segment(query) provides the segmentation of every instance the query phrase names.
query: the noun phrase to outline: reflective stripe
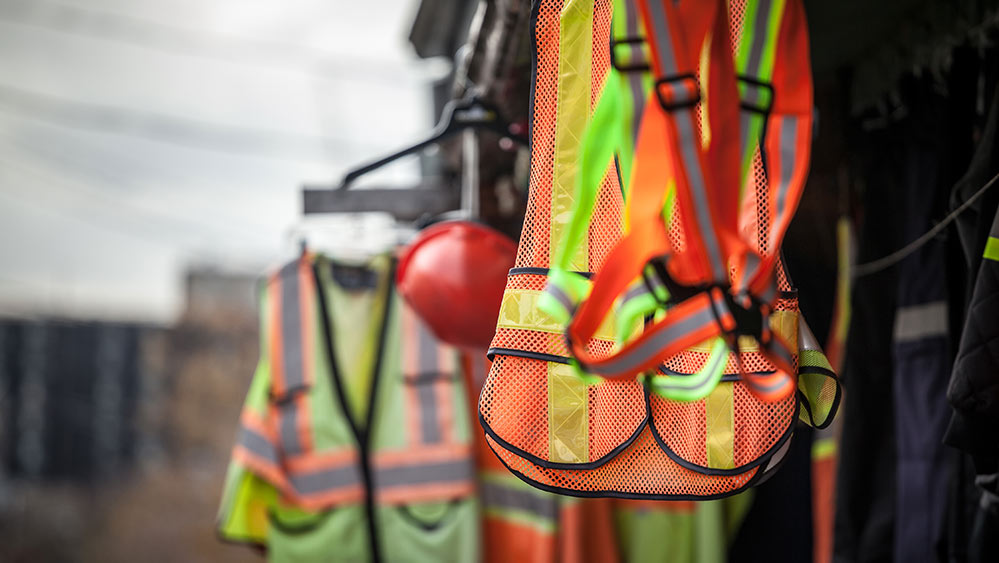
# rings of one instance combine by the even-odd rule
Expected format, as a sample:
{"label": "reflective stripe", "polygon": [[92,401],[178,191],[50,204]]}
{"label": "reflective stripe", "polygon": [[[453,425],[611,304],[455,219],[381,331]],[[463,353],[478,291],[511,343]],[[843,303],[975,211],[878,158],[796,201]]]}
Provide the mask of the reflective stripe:
{"label": "reflective stripe", "polygon": [[[497,328],[528,330],[552,333],[562,335],[566,326],[538,307],[538,301],[543,292],[535,290],[514,289],[507,288],[501,302]],[[616,313],[612,311],[597,330],[594,338],[602,340],[613,341],[616,318]]]}
{"label": "reflective stripe", "polygon": [[275,406],[277,413],[278,425],[278,429],[281,440],[282,451],[287,455],[298,455],[304,452],[304,445],[300,439],[299,405],[306,400],[303,396],[297,395]]}
{"label": "reflective stripe", "polygon": [[589,444],[588,387],[585,381],[577,375],[571,365],[548,362],[547,367],[548,419],[549,461],[563,463],[584,463],[589,461]]}
{"label": "reflective stripe", "polygon": [[763,51],[767,42],[772,0],[759,0],[753,23],[752,38],[749,51],[749,58],[745,69],[745,73],[755,77],[760,76],[760,67],[763,57]]}
{"label": "reflective stripe", "polygon": [[417,316],[412,310],[405,313],[413,317],[418,345],[419,366],[421,382],[416,385],[418,397],[419,421],[423,443],[437,443],[442,441],[442,437],[438,414],[436,391],[436,381],[442,375],[439,363],[439,344],[425,324]]}
{"label": "reflective stripe", "polygon": [[781,121],[779,145],[780,149],[780,178],[777,189],[774,217],[771,239],[775,240],[778,234],[777,230],[781,227],[780,218],[785,214],[787,197],[797,162],[797,138],[798,118],[794,116],[782,116]]}
{"label": "reflective stripe", "polygon": [[483,483],[481,490],[484,510],[491,510],[516,511],[529,514],[535,517],[554,522],[557,518],[559,509],[557,496],[532,489],[508,485],[497,480],[491,480]]}
{"label": "reflective stripe", "polygon": [[281,391],[286,394],[303,387],[306,383],[303,362],[302,305],[300,291],[300,262],[296,261],[285,266],[280,272],[281,288],[281,334],[284,353],[282,366],[284,387]]}
{"label": "reflective stripe", "polygon": [[894,328],[894,339],[896,343],[912,342],[924,339],[945,336],[948,332],[948,316],[947,303],[943,301],[902,307],[897,310]]}
{"label": "reflective stripe", "polygon": [[694,127],[692,109],[687,108],[676,111],[675,123],[679,134],[683,161],[696,214],[697,230],[706,251],[714,281],[728,282],[728,274],[726,265],[722,258],[711,213],[711,208],[707,196],[704,178],[696,152],[699,145]]}
{"label": "reflective stripe", "polygon": [[[558,264],[556,254],[572,215],[571,211],[579,172],[579,150],[583,139],[591,108],[591,62],[592,46],[593,2],[589,0],[566,0],[560,19],[556,120],[553,174],[552,178],[549,243],[549,263]],[[567,269],[588,270],[588,237],[583,237],[565,264],[559,264]]]}
{"label": "reflective stripe", "polygon": [[707,466],[716,469],[731,469],[735,467],[734,454],[734,391],[732,383],[719,383],[705,399],[705,435]]}
{"label": "reflective stripe", "polygon": [[549,282],[546,287],[545,291],[563,307],[568,316],[572,316],[576,310],[577,304],[561,287],[553,283]]}
{"label": "reflective stripe", "polygon": [[[647,73],[632,72],[628,74],[629,89],[632,96],[632,144],[637,143],[641,115],[643,115],[647,91],[645,85]],[[638,37],[642,32],[639,20],[639,10],[634,0],[627,0],[624,3],[626,11],[626,31],[629,37]],[[637,45],[640,53],[644,56],[644,43]],[[626,182],[630,182],[630,178],[625,178]]]}
{"label": "reflective stripe", "polygon": [[289,474],[289,481],[294,490],[301,495],[313,495],[361,485],[361,474],[355,462],[343,465],[309,472],[294,472]]}
{"label": "reflective stripe", "polygon": [[999,261],[999,237],[994,236],[990,236],[987,240],[983,256],[986,259],[995,261]]}
{"label": "reflective stripe", "polygon": [[728,359],[727,345],[723,339],[716,338],[711,349],[711,354],[702,369],[696,374],[676,376],[656,376],[649,379],[654,391],[668,399],[684,401],[692,401],[702,399],[715,388],[722,376]]}
{"label": "reflective stripe", "polygon": [[727,305],[723,302],[719,304],[712,297],[708,296],[706,306],[703,302],[700,307],[689,312],[687,316],[679,320],[675,316],[666,318],[660,329],[656,329],[648,339],[604,362],[586,367],[591,371],[603,375],[610,375],[622,373],[637,373],[642,365],[646,363],[651,359],[666,355],[663,351],[667,349],[673,342],[710,326],[717,327],[715,316],[711,310],[712,304],[718,306],[720,311],[727,311]]}
{"label": "reflective stripe", "polygon": [[373,477],[376,488],[410,486],[451,482],[460,482],[471,481],[474,477],[474,472],[470,458],[428,463],[418,463],[403,465],[387,466],[376,463]]}
{"label": "reflective stripe", "polygon": [[666,17],[664,8],[661,0],[651,0],[645,3],[651,15],[651,22],[645,22],[653,26],[655,33],[650,42],[655,49],[658,55],[658,61],[662,68],[661,70],[663,74],[668,76],[677,74],[676,65],[673,54],[672,47],[672,39]]}
{"label": "reflective stripe", "polygon": [[277,465],[279,458],[275,446],[268,438],[243,424],[240,427],[239,435],[237,443],[251,453],[260,458],[268,462]]}

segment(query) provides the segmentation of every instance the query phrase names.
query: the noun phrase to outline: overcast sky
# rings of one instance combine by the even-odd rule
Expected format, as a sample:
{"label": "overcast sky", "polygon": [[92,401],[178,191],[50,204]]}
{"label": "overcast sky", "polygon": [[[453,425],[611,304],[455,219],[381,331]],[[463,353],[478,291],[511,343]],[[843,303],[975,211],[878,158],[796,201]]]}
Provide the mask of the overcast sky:
{"label": "overcast sky", "polygon": [[[288,232],[300,222],[300,185],[304,182],[333,182],[351,165],[423,136],[433,122],[429,84],[447,69],[441,61],[418,61],[406,40],[417,0],[87,0],[0,0],[0,312],[32,313],[170,320],[180,307],[182,272],[191,263],[254,271],[286,258],[294,243]],[[404,183],[416,170],[412,164],[392,168],[381,175],[386,182]]]}

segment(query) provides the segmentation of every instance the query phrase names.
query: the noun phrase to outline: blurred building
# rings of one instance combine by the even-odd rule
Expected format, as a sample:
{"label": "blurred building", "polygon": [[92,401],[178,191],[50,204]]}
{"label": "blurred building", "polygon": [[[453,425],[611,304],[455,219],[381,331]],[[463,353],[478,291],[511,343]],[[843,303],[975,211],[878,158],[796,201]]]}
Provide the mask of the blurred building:
{"label": "blurred building", "polygon": [[221,545],[212,534],[215,509],[241,402],[252,374],[257,352],[256,275],[199,267],[186,273],[186,308],[173,327],[134,323],[38,318],[0,318],[0,561],[211,561],[244,560],[249,552]]}

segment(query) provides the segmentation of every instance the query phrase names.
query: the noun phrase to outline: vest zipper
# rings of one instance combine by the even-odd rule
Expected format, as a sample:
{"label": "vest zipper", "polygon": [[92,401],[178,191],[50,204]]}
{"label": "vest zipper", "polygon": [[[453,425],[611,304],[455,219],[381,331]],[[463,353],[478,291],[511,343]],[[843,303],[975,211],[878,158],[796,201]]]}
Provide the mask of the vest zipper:
{"label": "vest zipper", "polygon": [[322,314],[320,315],[325,338],[325,346],[329,362],[332,382],[336,390],[339,405],[357,442],[364,490],[364,505],[372,563],[382,562],[379,540],[379,532],[375,515],[374,492],[369,440],[371,427],[374,417],[382,360],[391,310],[395,272],[395,262],[393,258],[385,282],[387,286],[385,293],[384,308],[373,367],[369,401],[364,428],[358,426],[352,415],[347,402],[344,388],[336,359],[333,343],[333,333],[323,285],[318,269],[318,263],[314,263],[312,268],[317,290],[317,295]]}

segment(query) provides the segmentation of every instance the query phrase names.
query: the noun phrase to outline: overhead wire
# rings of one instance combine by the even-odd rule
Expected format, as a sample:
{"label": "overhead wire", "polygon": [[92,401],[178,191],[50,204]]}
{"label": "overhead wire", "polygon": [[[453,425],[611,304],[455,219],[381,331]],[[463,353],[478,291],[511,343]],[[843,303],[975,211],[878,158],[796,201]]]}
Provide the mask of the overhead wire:
{"label": "overhead wire", "polygon": [[903,247],[881,258],[861,264],[856,265],[853,270],[853,277],[856,278],[873,274],[887,269],[896,264],[930,241],[973,204],[976,200],[987,192],[999,179],[998,173],[966,201],[952,211],[939,222],[925,233]]}

